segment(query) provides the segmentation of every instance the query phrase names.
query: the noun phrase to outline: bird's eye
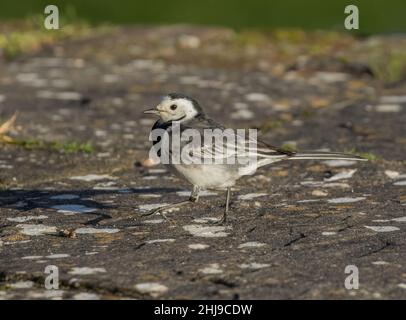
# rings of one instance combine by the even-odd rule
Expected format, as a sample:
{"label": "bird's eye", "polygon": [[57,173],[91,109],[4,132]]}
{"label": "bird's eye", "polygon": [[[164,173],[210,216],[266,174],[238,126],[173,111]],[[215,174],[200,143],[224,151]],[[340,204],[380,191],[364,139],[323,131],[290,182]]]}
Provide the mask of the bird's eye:
{"label": "bird's eye", "polygon": [[174,104],[170,106],[171,111],[172,110],[176,110],[177,109],[177,105]]}

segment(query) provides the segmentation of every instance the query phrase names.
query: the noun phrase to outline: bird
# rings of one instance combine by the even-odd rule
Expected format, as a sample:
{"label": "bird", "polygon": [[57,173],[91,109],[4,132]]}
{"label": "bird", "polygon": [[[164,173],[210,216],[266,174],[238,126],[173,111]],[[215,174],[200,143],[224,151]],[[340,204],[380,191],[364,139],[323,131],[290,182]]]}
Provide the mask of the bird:
{"label": "bird", "polygon": [[[191,97],[180,93],[170,93],[163,97],[155,108],[145,110],[143,114],[151,114],[159,117],[152,127],[149,140],[153,140],[153,150],[158,158],[166,156],[165,164],[169,165],[172,171],[186,180],[193,186],[190,197],[187,201],[183,201],[163,206],[142,215],[147,216],[158,213],[164,214],[169,209],[198,201],[200,191],[208,189],[221,190],[226,191],[225,209],[220,219],[216,219],[213,223],[218,224],[226,223],[230,205],[231,189],[243,175],[255,174],[258,168],[267,166],[275,162],[295,160],[340,160],[367,161],[367,159],[351,154],[320,151],[314,151],[296,152],[273,146],[257,139],[241,135],[217,122],[208,116],[198,101]],[[179,149],[175,150],[174,144],[175,128],[178,128],[179,134],[193,132],[199,143],[191,143],[191,139],[181,140],[178,144]],[[242,141],[243,148],[236,148],[234,144],[224,141],[224,137],[229,138],[233,135],[237,136],[237,141]],[[185,154],[189,157],[189,161],[183,161],[176,153],[183,149],[187,150]],[[203,139],[206,132],[218,132],[214,135],[215,145],[211,139]],[[152,137],[154,132],[161,132],[160,137]],[[199,162],[193,162],[193,159],[204,159]],[[236,162],[236,157],[245,161]],[[205,162],[208,158],[212,162]],[[251,147],[254,142],[256,147]],[[217,141],[215,138],[221,135]]]}

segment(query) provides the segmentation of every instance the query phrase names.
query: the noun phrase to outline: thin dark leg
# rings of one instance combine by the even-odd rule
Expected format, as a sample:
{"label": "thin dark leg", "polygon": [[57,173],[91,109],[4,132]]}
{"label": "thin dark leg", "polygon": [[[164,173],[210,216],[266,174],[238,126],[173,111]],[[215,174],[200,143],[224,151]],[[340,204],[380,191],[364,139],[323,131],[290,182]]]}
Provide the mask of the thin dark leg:
{"label": "thin dark leg", "polygon": [[226,199],[225,210],[222,219],[221,218],[220,223],[225,223],[227,218],[227,216],[229,209],[229,204],[231,196],[231,189],[232,188],[228,187],[226,193]]}
{"label": "thin dark leg", "polygon": [[210,224],[214,224],[216,225],[225,223],[227,219],[227,215],[229,211],[229,206],[231,195],[231,188],[229,187],[226,192],[226,199],[225,210],[222,217],[218,220],[213,222],[210,222]]}
{"label": "thin dark leg", "polygon": [[142,216],[148,216],[159,213],[166,210],[184,205],[186,204],[193,203],[197,202],[199,197],[200,187],[196,186],[193,186],[193,190],[189,199],[188,200],[175,203],[163,206],[146,213],[142,214]]}

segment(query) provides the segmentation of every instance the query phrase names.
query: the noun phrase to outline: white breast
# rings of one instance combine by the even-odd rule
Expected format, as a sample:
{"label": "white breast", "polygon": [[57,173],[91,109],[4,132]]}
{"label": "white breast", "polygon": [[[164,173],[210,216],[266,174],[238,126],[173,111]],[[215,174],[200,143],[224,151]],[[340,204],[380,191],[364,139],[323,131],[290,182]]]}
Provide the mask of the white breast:
{"label": "white breast", "polygon": [[208,165],[173,165],[177,172],[183,176],[187,180],[192,184],[205,188],[221,189],[233,186],[239,177],[237,170],[224,170],[224,167],[221,165]]}

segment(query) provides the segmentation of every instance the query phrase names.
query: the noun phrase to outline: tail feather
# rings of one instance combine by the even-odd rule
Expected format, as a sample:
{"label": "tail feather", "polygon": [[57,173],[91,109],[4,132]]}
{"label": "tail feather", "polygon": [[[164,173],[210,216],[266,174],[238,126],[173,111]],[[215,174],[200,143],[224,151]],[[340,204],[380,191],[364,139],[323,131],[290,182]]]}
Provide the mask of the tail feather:
{"label": "tail feather", "polygon": [[288,160],[340,160],[361,161],[368,161],[368,160],[362,157],[350,154],[341,153],[329,152],[325,152],[311,151],[309,152],[302,152],[296,153],[290,157],[286,158]]}

